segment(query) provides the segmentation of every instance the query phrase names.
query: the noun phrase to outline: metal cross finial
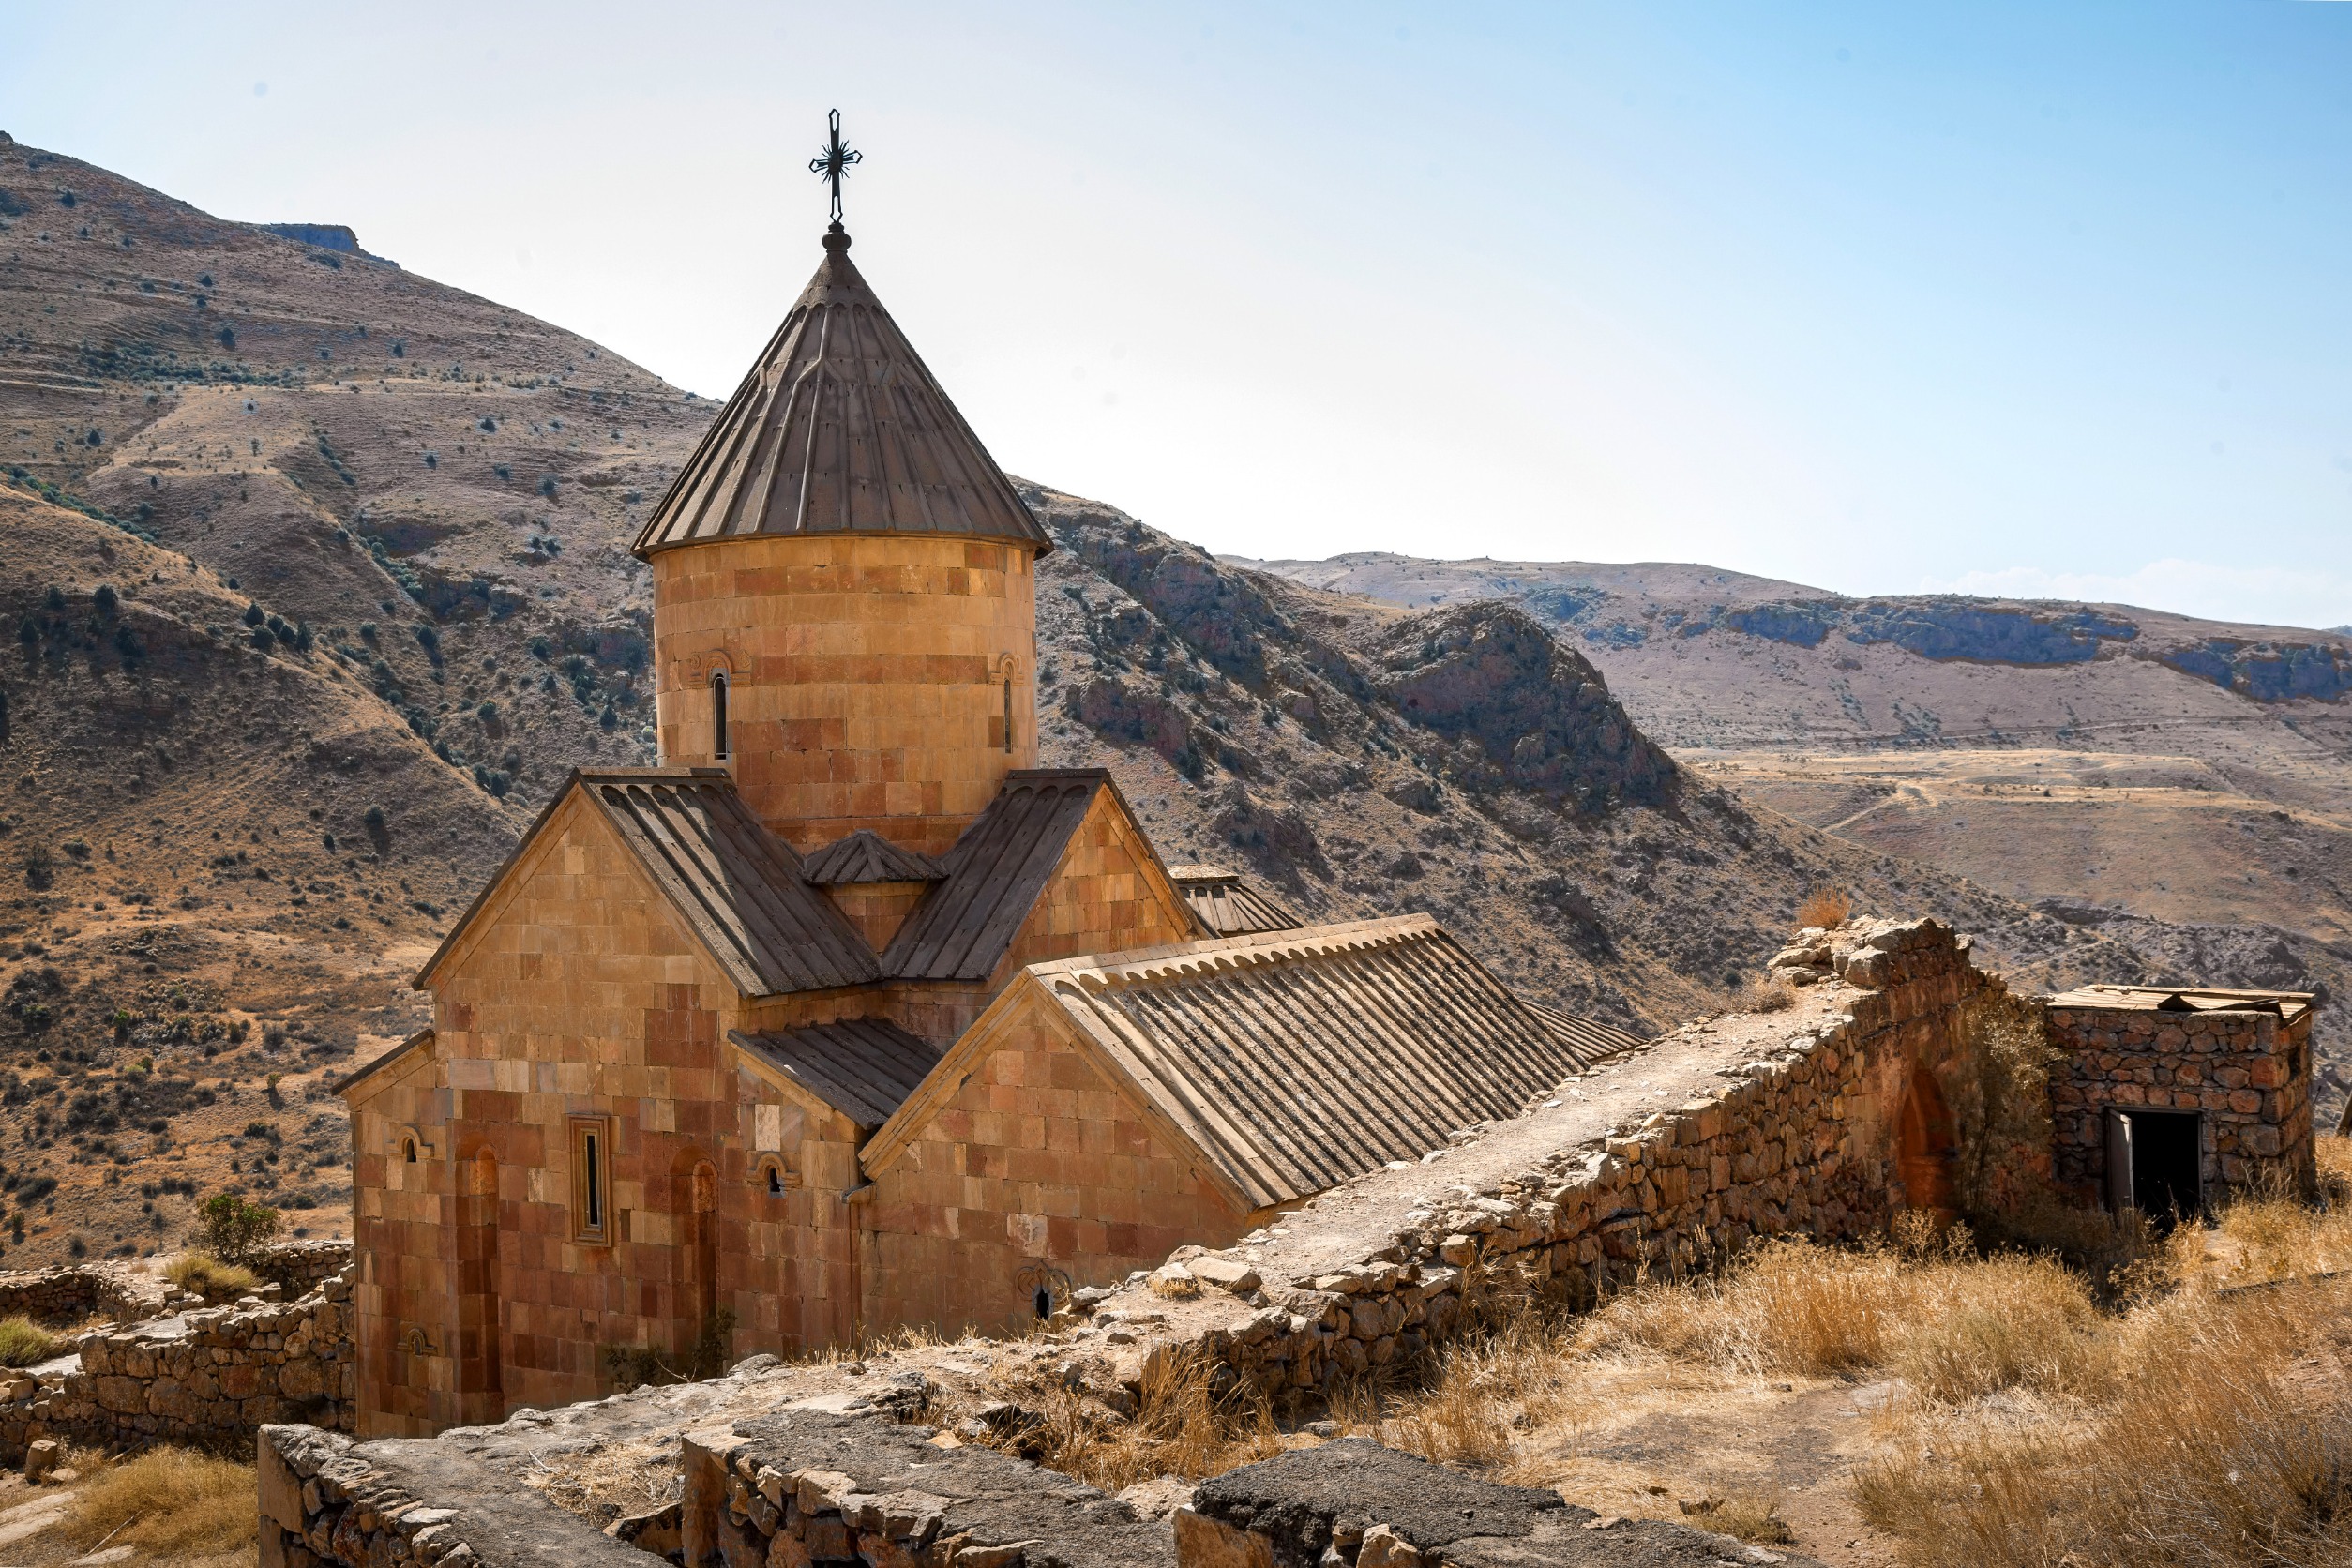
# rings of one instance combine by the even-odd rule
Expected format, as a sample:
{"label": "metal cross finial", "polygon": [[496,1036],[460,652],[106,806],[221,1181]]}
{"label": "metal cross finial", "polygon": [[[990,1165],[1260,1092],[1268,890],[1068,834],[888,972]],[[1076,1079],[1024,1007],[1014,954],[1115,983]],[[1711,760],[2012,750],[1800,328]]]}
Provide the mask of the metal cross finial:
{"label": "metal cross finial", "polygon": [[830,187],[830,217],[835,226],[838,227],[842,216],[841,183],[850,166],[862,161],[862,154],[847,146],[842,141],[838,109],[829,113],[829,139],[817,158],[811,160],[809,170],[826,179]]}

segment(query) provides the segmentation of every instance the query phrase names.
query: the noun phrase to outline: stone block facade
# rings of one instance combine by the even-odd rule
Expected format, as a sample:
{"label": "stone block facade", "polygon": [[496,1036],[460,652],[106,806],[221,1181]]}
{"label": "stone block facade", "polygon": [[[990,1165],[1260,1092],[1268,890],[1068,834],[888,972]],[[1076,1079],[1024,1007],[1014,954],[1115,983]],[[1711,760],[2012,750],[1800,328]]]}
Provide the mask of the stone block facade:
{"label": "stone block facade", "polygon": [[[972,1148],[973,1195],[867,1184],[857,1159],[866,1128],[730,1043],[730,1035],[879,1017],[934,1042],[955,1039],[1022,966],[1121,943],[1178,942],[1193,933],[1183,901],[1108,784],[1100,789],[988,981],[898,981],[766,998],[744,998],[584,800],[552,814],[437,969],[433,1036],[370,1075],[352,1097],[359,1334],[370,1432],[419,1434],[597,1395],[609,1388],[608,1349],[646,1349],[680,1366],[722,1307],[732,1318],[731,1351],[792,1353],[912,1323],[1002,1326],[1033,1299],[1018,1275],[1052,1247],[1055,1288],[1111,1281],[1163,1256],[1173,1239],[1229,1239],[1247,1216],[1200,1202],[1163,1150],[1138,1155],[1136,1131],[1050,1082],[1051,1064],[992,1066],[966,1095],[1002,1146]],[[1066,1154],[1100,1161],[1114,1153],[1164,1185],[1093,1195],[1102,1209],[1083,1234],[1041,1209],[1014,1212],[1040,1184],[1067,1186]],[[938,1274],[922,1259],[877,1256],[876,1218],[919,1209],[929,1234],[985,1245],[979,1273]],[[584,1117],[604,1129],[611,1224],[600,1238],[578,1235],[572,1124]],[[767,1155],[782,1156],[791,1179],[774,1192],[761,1176]],[[1024,1173],[989,1187],[989,1169]]]}
{"label": "stone block facade", "polygon": [[[949,537],[813,535],[752,537],[664,550],[653,555],[659,754],[667,766],[727,766],[760,818],[804,853],[864,827],[920,852],[942,854],[996,794],[1007,771],[1035,766],[1034,565],[1030,546]],[[729,675],[729,755],[716,758],[711,677]]]}
{"label": "stone block facade", "polygon": [[2077,1200],[2096,1204],[2106,1195],[2111,1117],[2119,1110],[2190,1113],[2198,1117],[2200,1172],[2208,1204],[2224,1191],[2275,1188],[2308,1195],[2316,1178],[2310,1036],[2314,999],[2304,993],[2235,992],[2096,986],[2047,999],[2044,1007],[2048,1041],[2061,1056],[2051,1076],[2055,1177]]}

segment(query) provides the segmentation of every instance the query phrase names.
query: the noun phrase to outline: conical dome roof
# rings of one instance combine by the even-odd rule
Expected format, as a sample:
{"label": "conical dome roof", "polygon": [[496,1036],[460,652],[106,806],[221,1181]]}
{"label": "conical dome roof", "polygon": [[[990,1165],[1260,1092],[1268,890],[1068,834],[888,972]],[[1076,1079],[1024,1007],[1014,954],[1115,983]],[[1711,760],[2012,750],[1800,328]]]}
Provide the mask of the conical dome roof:
{"label": "conical dome roof", "polygon": [[641,557],[678,546],[761,535],[829,534],[908,534],[1003,540],[1047,553],[1052,542],[948,399],[847,255],[850,238],[837,225],[824,237],[825,259],[758,361],[664,496],[631,547]]}

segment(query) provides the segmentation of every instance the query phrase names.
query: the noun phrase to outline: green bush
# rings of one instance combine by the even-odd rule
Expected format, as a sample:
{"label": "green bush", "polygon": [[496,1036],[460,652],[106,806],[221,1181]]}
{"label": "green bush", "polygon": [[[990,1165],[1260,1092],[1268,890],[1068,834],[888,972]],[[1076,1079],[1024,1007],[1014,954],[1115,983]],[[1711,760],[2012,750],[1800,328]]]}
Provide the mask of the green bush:
{"label": "green bush", "polygon": [[281,1223],[277,1211],[247,1201],[234,1193],[220,1193],[206,1201],[197,1213],[207,1243],[207,1250],[225,1262],[242,1265],[275,1238]]}

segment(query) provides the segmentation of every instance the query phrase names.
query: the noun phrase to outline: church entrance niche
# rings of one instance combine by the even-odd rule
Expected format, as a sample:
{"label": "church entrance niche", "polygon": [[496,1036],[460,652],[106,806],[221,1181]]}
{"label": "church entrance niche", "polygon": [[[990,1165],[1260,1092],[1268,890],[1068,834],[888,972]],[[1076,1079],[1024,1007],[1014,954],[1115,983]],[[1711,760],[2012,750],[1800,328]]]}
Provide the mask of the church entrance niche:
{"label": "church entrance niche", "polygon": [[681,1316],[677,1335],[679,1373],[696,1379],[714,1377],[724,1371],[732,1327],[731,1315],[723,1305],[719,1287],[717,1187],[716,1168],[706,1159],[697,1158],[690,1168],[673,1179],[673,1188],[682,1201],[677,1232],[677,1308]]}
{"label": "church entrance niche", "polygon": [[503,1421],[502,1315],[499,1273],[499,1168],[496,1157],[487,1147],[458,1165],[453,1230],[457,1295],[454,1343],[448,1348],[455,1364],[461,1423]]}
{"label": "church entrance niche", "polygon": [[1952,1169],[1957,1152],[1952,1120],[1935,1079],[1924,1067],[1912,1072],[1898,1123],[1897,1165],[1907,1206],[1948,1216],[1957,1213]]}
{"label": "church entrance niche", "polygon": [[2112,1211],[2133,1207],[2162,1229],[2202,1213],[2202,1117],[2200,1112],[2111,1108],[2107,1112],[2107,1201]]}

